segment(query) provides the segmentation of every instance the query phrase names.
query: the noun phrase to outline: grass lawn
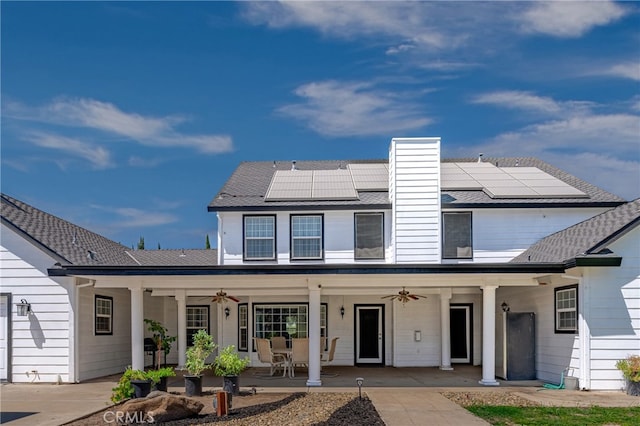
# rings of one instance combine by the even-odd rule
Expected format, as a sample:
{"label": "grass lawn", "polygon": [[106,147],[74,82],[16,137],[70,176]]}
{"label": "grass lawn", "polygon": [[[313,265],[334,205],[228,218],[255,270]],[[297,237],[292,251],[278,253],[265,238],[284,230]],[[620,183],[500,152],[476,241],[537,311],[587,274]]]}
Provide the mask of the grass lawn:
{"label": "grass lawn", "polygon": [[493,425],[556,425],[569,426],[600,425],[640,425],[640,407],[617,407],[613,408],[605,407],[574,408],[564,407],[522,407],[474,405],[465,408],[475,415],[487,421]]}

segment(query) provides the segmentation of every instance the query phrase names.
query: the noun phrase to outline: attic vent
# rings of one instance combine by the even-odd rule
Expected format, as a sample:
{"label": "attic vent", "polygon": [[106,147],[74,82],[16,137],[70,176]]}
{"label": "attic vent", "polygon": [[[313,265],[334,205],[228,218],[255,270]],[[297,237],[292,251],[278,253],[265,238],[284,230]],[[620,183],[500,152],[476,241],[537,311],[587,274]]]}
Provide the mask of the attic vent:
{"label": "attic vent", "polygon": [[92,260],[96,260],[96,252],[92,251],[93,250],[88,250],[87,253],[87,258]]}
{"label": "attic vent", "polygon": [[479,163],[483,163],[482,162],[483,153],[479,153],[477,162]]}
{"label": "attic vent", "polygon": [[299,170],[296,167],[296,160],[292,160],[291,164],[292,163],[291,169],[292,171]]}

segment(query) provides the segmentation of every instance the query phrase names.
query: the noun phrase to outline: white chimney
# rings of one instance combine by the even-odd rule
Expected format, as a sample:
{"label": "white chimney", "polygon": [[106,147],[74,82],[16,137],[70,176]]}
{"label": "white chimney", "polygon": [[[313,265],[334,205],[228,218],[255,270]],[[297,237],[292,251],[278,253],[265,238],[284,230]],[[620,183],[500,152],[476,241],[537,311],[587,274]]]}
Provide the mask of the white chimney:
{"label": "white chimney", "polygon": [[389,195],[392,206],[392,216],[391,243],[394,255],[393,263],[441,263],[441,209],[440,178],[440,137],[426,137],[424,138],[392,138],[389,150]]}

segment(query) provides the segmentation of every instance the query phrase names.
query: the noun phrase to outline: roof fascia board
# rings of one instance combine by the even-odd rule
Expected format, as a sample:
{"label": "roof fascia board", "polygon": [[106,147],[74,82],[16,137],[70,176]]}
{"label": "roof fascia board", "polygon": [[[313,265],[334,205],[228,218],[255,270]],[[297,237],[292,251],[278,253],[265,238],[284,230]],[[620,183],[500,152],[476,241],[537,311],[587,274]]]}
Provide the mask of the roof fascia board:
{"label": "roof fascia board", "polygon": [[364,275],[387,274],[447,274],[492,273],[496,274],[531,273],[565,273],[565,265],[561,263],[519,264],[501,263],[497,264],[472,264],[452,265],[448,264],[424,265],[338,265],[241,265],[217,266],[130,267],[116,266],[65,266],[48,269],[49,276],[68,276],[72,275],[97,276],[146,276],[159,275],[184,276],[193,275],[197,276],[212,275],[288,275],[292,274],[343,275],[359,274]]}
{"label": "roof fascia board", "polygon": [[1,223],[8,227],[37,248],[45,253],[60,263],[71,264],[71,262],[67,259],[38,240],[8,220],[4,217],[0,217]]}
{"label": "roof fascia board", "polygon": [[573,202],[529,203],[520,203],[516,202],[502,203],[450,203],[442,202],[442,208],[455,209],[467,209],[471,208],[478,209],[505,208],[571,208],[580,207],[584,208],[591,207],[608,207],[618,207],[626,202],[591,202],[577,203]]}
{"label": "roof fascia board", "polygon": [[591,248],[586,251],[587,254],[596,253],[603,249],[608,245],[614,242],[631,231],[640,224],[640,217],[638,217],[630,222],[595,245]]}
{"label": "roof fascia board", "polygon": [[571,259],[565,262],[565,266],[568,270],[574,267],[617,267],[621,266],[622,260],[622,256],[602,256],[591,255],[587,256],[582,256]]}
{"label": "roof fascia board", "polygon": [[209,206],[207,210],[210,212],[222,212],[220,211],[233,212],[262,211],[313,211],[324,210],[328,211],[341,210],[360,210],[383,209],[390,209],[393,207],[389,202],[384,204],[353,204],[331,205],[298,205],[276,206],[269,205],[255,206],[251,206],[213,207]]}

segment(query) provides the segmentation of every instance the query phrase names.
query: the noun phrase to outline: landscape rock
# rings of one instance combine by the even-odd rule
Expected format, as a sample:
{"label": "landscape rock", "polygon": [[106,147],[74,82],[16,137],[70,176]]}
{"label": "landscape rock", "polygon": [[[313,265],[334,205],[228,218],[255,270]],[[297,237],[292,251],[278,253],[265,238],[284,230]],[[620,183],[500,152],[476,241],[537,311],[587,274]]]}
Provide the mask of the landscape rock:
{"label": "landscape rock", "polygon": [[124,413],[124,418],[127,422],[150,423],[156,423],[182,419],[196,416],[204,407],[203,403],[194,399],[186,397],[174,395],[167,393],[157,391],[145,398],[140,398],[131,400],[125,403],[120,410]]}

